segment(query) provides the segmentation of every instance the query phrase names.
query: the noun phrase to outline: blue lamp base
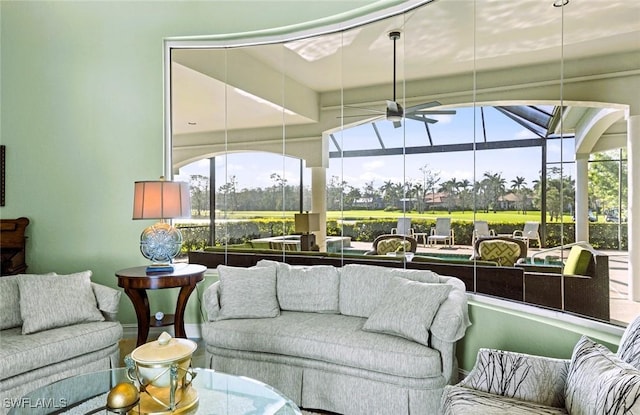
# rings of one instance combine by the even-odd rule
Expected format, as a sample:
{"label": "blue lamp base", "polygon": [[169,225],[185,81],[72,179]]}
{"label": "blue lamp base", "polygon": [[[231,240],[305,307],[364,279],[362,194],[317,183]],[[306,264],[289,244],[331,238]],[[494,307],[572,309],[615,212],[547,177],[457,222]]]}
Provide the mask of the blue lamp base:
{"label": "blue lamp base", "polygon": [[173,259],[179,254],[182,244],[182,236],[179,230],[167,223],[163,222],[159,222],[145,229],[142,233],[140,239],[140,249],[143,256],[153,262],[146,269],[147,274],[170,273],[174,271],[172,263]]}

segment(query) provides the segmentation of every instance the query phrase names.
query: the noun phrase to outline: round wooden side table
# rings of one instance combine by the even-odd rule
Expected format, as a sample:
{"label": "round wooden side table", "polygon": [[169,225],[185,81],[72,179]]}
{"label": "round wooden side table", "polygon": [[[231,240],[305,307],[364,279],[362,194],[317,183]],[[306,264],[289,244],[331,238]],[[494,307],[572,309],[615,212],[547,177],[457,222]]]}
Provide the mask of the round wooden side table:
{"label": "round wooden side table", "polygon": [[[195,288],[197,283],[203,280],[206,267],[202,265],[192,264],[176,264],[173,272],[153,274],[147,274],[145,266],[134,267],[120,270],[115,273],[118,280],[118,286],[124,288],[125,292],[132,302],[135,309],[138,323],[137,346],[144,344],[147,340],[150,326],[153,322],[154,327],[175,325],[175,337],[186,337],[184,322],[184,312],[189,297]],[[166,315],[159,321],[151,317],[148,298],[146,290],[173,288],[180,287],[175,313]]]}

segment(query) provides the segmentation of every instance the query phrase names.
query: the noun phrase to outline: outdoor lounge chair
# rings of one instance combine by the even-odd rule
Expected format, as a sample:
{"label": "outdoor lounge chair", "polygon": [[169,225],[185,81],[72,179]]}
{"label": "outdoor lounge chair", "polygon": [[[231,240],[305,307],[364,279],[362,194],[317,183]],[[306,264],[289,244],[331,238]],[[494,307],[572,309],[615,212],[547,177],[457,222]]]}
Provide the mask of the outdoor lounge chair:
{"label": "outdoor lounge chair", "polygon": [[541,239],[538,231],[539,227],[539,222],[525,222],[524,229],[522,230],[517,230],[513,232],[513,238],[523,240],[526,244],[528,248],[531,240],[536,240],[540,249],[542,247],[541,243]]}
{"label": "outdoor lounge chair", "polygon": [[411,218],[405,217],[398,218],[396,227],[391,229],[391,234],[401,235],[414,236],[414,230],[411,226]]}
{"label": "outdoor lounge chair", "polygon": [[377,236],[373,242],[372,249],[364,253],[364,255],[386,255],[387,253],[396,252],[401,245],[404,249],[404,252],[410,252],[415,253],[417,249],[417,241],[413,238],[408,236],[395,234],[384,234],[384,235]]}
{"label": "outdoor lounge chair", "polygon": [[451,218],[437,218],[435,227],[432,228],[430,236],[428,236],[427,241],[427,245],[436,245],[440,242],[446,245],[451,246],[455,244],[454,237],[454,233],[451,227]]}
{"label": "outdoor lounge chair", "polygon": [[488,221],[474,221],[474,228],[472,240],[472,246],[475,246],[475,242],[480,238],[494,236],[496,236],[494,229],[489,229]]}

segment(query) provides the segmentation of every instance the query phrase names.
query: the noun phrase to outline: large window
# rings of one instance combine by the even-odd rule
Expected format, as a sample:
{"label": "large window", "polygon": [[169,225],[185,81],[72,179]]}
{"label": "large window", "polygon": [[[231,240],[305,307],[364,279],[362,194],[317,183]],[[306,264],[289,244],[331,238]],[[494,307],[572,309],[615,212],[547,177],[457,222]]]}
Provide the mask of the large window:
{"label": "large window", "polygon": [[[294,214],[308,211],[320,213],[324,223],[318,232],[321,250],[336,251],[329,238],[348,238],[355,244],[339,250],[343,255],[355,254],[381,233],[389,233],[399,217],[411,217],[415,231],[427,236],[438,217],[451,217],[456,236],[457,257],[467,255],[474,239],[474,220],[488,221],[495,234],[511,235],[529,222],[538,222],[541,246],[531,245],[530,250],[550,259],[544,265],[561,264],[581,229],[587,228],[592,246],[601,249],[626,249],[626,170],[624,150],[597,152],[592,138],[583,138],[603,110],[622,119],[624,103],[568,98],[567,78],[573,86],[585,70],[611,49],[603,47],[600,31],[573,24],[584,19],[607,26],[607,44],[616,44],[619,52],[635,47],[624,34],[633,22],[618,11],[553,6],[536,1],[517,2],[443,1],[422,4],[383,18],[350,22],[317,35],[291,33],[275,38],[256,35],[256,42],[239,39],[168,42],[171,168],[180,179],[191,181],[195,215],[190,226],[210,227],[186,246],[252,246],[264,240],[295,235]],[[582,174],[575,154],[591,154],[588,172],[588,192],[581,193]],[[612,28],[604,12],[616,17],[617,25]],[[475,292],[479,282],[475,278],[467,289]]]}

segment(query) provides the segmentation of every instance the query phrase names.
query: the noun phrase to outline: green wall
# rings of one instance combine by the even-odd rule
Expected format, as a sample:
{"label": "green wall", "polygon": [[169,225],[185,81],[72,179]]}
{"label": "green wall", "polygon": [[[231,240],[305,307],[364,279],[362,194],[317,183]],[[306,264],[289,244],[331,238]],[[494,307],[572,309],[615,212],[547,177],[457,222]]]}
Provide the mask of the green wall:
{"label": "green wall", "polygon": [[[337,15],[352,17],[399,1],[386,2],[358,0],[334,1],[153,1],[4,1],[0,2],[1,103],[0,140],[7,148],[6,206],[0,208],[1,218],[28,217],[31,222],[28,228],[27,257],[30,273],[49,272],[68,273],[88,269],[93,271],[95,281],[115,287],[115,270],[147,263],[139,251],[139,234],[151,221],[131,221],[134,180],[154,180],[163,174],[163,39],[173,37],[248,32],[304,23]],[[171,310],[177,296],[176,292],[158,291],[150,294],[151,309]],[[135,315],[129,299],[122,298],[120,318],[123,323],[135,323]],[[197,321],[198,309],[190,302],[187,322]]]}
{"label": "green wall", "polygon": [[[555,318],[536,315],[522,311],[517,311],[498,305],[489,304],[471,299],[469,303],[469,312],[472,326],[468,328],[465,336],[458,344],[457,355],[460,368],[470,370],[475,362],[477,353],[480,348],[489,348],[515,351],[558,358],[570,358],[575,344],[583,334],[615,351],[620,339],[621,329],[601,330],[585,327],[580,324],[580,318],[573,322],[560,321]],[[523,306],[524,310],[531,308],[527,306]]]}
{"label": "green wall", "polygon": [[[334,16],[341,20],[400,1],[308,1],[203,1],[124,2],[0,1],[0,114],[0,140],[7,148],[6,206],[0,209],[1,218],[27,217],[32,221],[27,230],[29,271],[66,273],[92,269],[97,282],[115,287],[115,270],[146,263],[138,251],[138,236],[148,222],[131,220],[133,181],[157,179],[163,172],[163,39],[169,37],[236,33],[294,25]],[[471,303],[471,317],[474,323],[458,350],[461,368],[468,370],[472,367],[478,347],[496,347],[567,357],[584,328]],[[178,292],[165,290],[150,293],[152,310],[170,311]],[[120,318],[123,323],[135,323],[135,316],[129,299],[122,297]],[[200,321],[198,299],[204,287],[189,302],[187,324]],[[594,332],[592,336],[616,343],[617,338]]]}

